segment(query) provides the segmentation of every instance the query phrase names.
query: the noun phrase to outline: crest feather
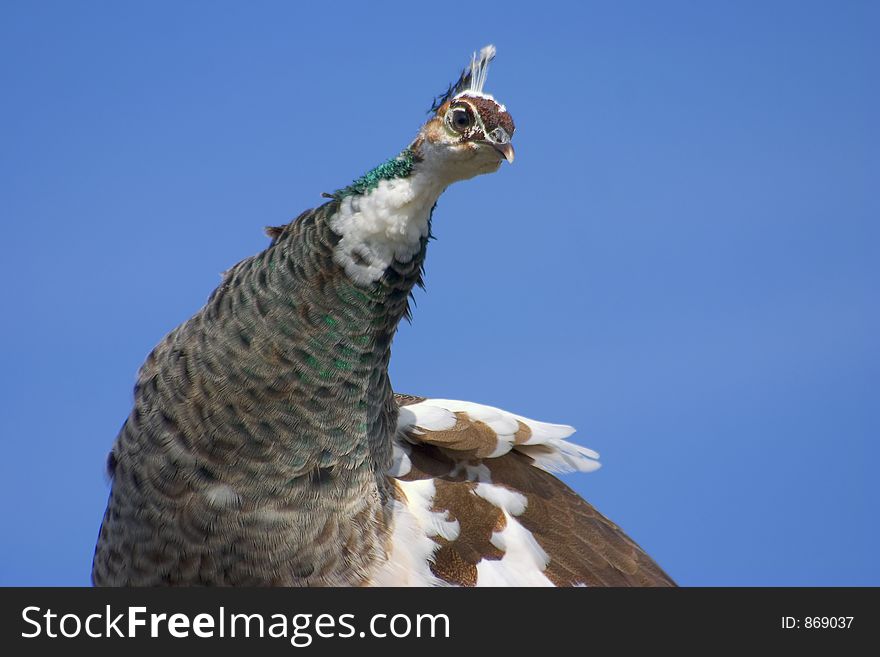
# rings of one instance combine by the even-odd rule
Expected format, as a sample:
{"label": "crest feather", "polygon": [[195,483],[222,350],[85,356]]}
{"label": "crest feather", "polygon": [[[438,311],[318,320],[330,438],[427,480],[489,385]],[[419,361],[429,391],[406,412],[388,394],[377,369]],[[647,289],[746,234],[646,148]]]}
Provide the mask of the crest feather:
{"label": "crest feather", "polygon": [[477,95],[482,95],[487,76],[489,64],[494,59],[496,52],[495,46],[490,44],[481,49],[479,54],[474,53],[469,67],[463,70],[458,80],[450,86],[444,94],[435,98],[429,113],[434,113],[446,102],[457,95],[467,92]]}

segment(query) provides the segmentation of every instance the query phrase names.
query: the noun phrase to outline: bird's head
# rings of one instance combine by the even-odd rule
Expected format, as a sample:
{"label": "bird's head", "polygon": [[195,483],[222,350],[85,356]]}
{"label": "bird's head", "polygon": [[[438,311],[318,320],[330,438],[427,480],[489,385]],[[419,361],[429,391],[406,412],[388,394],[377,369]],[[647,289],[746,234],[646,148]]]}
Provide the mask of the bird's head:
{"label": "bird's head", "polygon": [[424,163],[449,180],[461,180],[496,171],[504,160],[513,162],[514,152],[511,141],[515,128],[512,118],[504,106],[483,91],[489,64],[495,56],[495,47],[489,45],[473,56],[471,64],[443,96],[435,100],[431,110],[432,116],[422,128],[411,148]]}

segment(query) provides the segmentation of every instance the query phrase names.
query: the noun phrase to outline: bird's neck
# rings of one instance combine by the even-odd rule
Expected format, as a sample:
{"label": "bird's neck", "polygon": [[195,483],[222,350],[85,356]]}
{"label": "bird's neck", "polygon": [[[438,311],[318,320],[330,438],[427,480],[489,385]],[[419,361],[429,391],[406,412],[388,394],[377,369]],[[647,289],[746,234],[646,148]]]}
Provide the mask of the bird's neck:
{"label": "bird's neck", "polygon": [[[289,448],[305,466],[321,461],[353,469],[372,463],[371,470],[383,473],[392,455],[389,437],[397,416],[388,375],[391,343],[400,321],[408,314],[409,294],[420,281],[429,236],[432,208],[445,187],[414,161],[402,161],[394,175],[377,175],[360,189],[345,188],[333,200],[286,226],[266,252],[239,265],[229,275],[229,286],[237,289],[232,298],[237,302],[241,291],[248,344],[259,345],[260,357],[247,364],[254,373],[276,381],[286,392],[277,397],[282,407],[292,395],[303,401],[304,425],[311,430],[292,433]],[[314,431],[314,440],[306,437]]]}

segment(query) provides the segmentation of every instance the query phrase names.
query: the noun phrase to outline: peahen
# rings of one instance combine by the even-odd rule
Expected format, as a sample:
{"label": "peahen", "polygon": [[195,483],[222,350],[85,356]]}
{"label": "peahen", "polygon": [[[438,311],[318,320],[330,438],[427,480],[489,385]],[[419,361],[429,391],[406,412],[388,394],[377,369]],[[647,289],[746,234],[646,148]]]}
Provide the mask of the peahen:
{"label": "peahen", "polygon": [[622,531],[550,473],[596,469],[598,454],[567,441],[572,427],[538,422],[481,404],[394,394],[388,373],[391,343],[401,319],[408,315],[410,293],[421,281],[434,205],[449,184],[498,170],[503,160],[513,161],[514,122],[507,110],[483,89],[495,48],[487,46],[432,108],[431,116],[408,147],[285,226],[268,229],[272,242],[264,251],[233,266],[199,312],[164,338],[143,363],[134,392],[135,403],[107,459],[113,486],[96,547],[92,575],[95,585],[673,585],[669,577]]}

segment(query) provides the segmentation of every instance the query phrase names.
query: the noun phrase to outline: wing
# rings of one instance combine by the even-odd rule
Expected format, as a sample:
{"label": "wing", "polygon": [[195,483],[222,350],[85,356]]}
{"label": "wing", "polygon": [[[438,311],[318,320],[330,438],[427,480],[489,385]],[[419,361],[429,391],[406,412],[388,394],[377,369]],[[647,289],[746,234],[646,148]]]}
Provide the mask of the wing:
{"label": "wing", "polygon": [[373,582],[380,585],[419,584],[478,586],[675,586],[666,573],[628,536],[551,473],[575,471],[589,472],[598,468],[598,453],[565,440],[575,431],[571,427],[538,422],[491,407],[466,402],[395,395],[400,407],[394,462],[390,473],[396,486],[395,527],[389,565]]}

